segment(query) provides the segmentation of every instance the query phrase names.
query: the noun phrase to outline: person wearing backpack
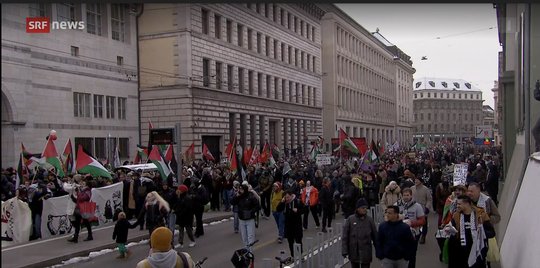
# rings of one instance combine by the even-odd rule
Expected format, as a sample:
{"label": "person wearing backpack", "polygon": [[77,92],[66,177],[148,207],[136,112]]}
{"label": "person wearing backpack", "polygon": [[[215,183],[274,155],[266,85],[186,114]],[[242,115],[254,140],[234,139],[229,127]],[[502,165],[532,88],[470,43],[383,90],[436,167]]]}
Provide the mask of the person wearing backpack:
{"label": "person wearing backpack", "polygon": [[196,266],[189,254],[185,252],[181,252],[179,253],[172,248],[173,233],[166,227],[159,227],[154,230],[151,235],[150,242],[151,248],[149,256],[142,260],[137,264],[136,268],[192,268]]}

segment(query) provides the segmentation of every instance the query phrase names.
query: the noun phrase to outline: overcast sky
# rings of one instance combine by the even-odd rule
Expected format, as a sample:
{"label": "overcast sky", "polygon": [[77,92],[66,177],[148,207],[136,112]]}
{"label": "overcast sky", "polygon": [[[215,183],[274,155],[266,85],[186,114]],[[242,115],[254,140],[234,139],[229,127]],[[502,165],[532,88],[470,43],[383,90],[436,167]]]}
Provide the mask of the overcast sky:
{"label": "overcast sky", "polygon": [[[492,4],[337,4],[338,7],[344,11],[368,31],[373,32],[379,27],[379,33],[411,57],[416,72],[414,78],[426,77],[449,78],[457,78],[467,80],[483,91],[484,103],[493,107],[493,95],[491,91],[498,76],[498,52],[502,50],[498,42],[496,12]],[[422,56],[426,56],[429,60],[421,61]]]}

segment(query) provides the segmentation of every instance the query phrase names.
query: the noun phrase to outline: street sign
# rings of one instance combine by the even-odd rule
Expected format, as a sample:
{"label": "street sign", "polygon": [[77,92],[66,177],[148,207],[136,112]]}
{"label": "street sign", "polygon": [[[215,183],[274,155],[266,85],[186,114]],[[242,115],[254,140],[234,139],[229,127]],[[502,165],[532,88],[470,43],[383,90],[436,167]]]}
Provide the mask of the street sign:
{"label": "street sign", "polygon": [[485,125],[481,126],[476,126],[475,138],[480,139],[493,138],[493,130],[492,126],[488,125]]}

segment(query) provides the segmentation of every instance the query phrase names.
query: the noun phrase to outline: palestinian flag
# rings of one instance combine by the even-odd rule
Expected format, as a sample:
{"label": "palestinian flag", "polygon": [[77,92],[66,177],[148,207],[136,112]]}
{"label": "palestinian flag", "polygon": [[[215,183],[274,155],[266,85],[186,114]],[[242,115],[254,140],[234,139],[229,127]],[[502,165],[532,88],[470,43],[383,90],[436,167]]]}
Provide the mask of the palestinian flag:
{"label": "palestinian flag", "polygon": [[238,163],[237,159],[236,150],[233,149],[231,154],[231,158],[229,160],[231,164],[230,165],[230,170],[232,174],[236,174],[236,173],[238,169]]}
{"label": "palestinian flag", "polygon": [[148,151],[147,147],[141,146],[142,145],[137,145],[137,152],[135,157],[134,164],[139,164],[144,161],[142,160],[148,158]]}
{"label": "palestinian flag", "polygon": [[318,145],[317,143],[313,143],[313,144],[310,155],[310,159],[315,160],[317,155],[320,154],[320,149],[319,151]]}
{"label": "palestinian flag", "polygon": [[203,144],[203,146],[202,153],[205,158],[210,161],[215,161],[215,159],[209,150],[206,144]]}
{"label": "palestinian flag", "polygon": [[[360,152],[356,145],[355,144],[349,137],[345,132],[344,130],[340,128],[339,135],[339,140],[340,148],[344,148],[353,153],[359,154]],[[342,145],[343,147],[340,146]]]}
{"label": "palestinian flag", "polygon": [[74,174],[76,173],[74,162],[74,158],[73,153],[71,141],[69,138],[64,148],[63,154],[64,162],[64,168],[65,172],[69,174],[69,173]]}
{"label": "palestinian flag", "polygon": [[237,138],[234,138],[232,143],[229,143],[226,148],[225,151],[225,153],[227,157],[227,160],[228,158],[230,163],[230,160],[233,149],[234,147],[235,149],[236,139]]}
{"label": "palestinian flag", "polygon": [[37,162],[36,163],[40,162],[41,154],[32,154],[27,151],[26,151],[25,147],[22,142],[21,145],[23,157],[23,163],[26,167],[30,166],[33,162]]}
{"label": "palestinian flag", "polygon": [[46,162],[53,166],[54,167],[56,171],[56,175],[60,177],[64,177],[65,175],[63,168],[63,166],[61,162],[52,139],[50,137],[47,141],[46,145],[42,154],[42,158],[45,158]]}
{"label": "palestinian flag", "polygon": [[171,172],[169,168],[162,157],[157,146],[154,146],[151,151],[148,159],[153,163],[155,164],[158,169],[160,173],[162,180],[166,182],[168,177]]}
{"label": "palestinian flag", "polygon": [[111,175],[104,166],[100,164],[97,160],[88,155],[83,149],[82,145],[79,144],[77,154],[76,165],[76,169],[78,173],[85,174],[89,174],[95,177],[103,177],[112,179]]}
{"label": "palestinian flag", "polygon": [[189,165],[190,164],[195,160],[195,152],[194,150],[195,146],[193,142],[188,148],[184,154],[184,159],[185,163]]}
{"label": "palestinian flag", "polygon": [[380,157],[379,148],[376,143],[372,140],[371,143],[371,151],[373,151],[377,157]]}
{"label": "palestinian flag", "polygon": [[177,174],[178,170],[177,164],[178,165],[174,152],[174,148],[172,144],[170,146],[169,144],[165,153],[164,158],[166,162],[172,173]]}

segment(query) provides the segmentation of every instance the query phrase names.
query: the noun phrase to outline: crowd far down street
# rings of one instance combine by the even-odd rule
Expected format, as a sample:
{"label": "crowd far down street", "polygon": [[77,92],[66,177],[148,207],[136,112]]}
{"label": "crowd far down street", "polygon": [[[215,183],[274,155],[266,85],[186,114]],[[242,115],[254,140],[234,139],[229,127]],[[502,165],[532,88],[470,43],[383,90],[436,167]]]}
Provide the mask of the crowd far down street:
{"label": "crowd far down street", "polygon": [[[230,263],[236,267],[248,267],[257,248],[256,240],[274,235],[274,243],[286,249],[283,256],[307,262],[305,236],[313,231],[327,233],[330,228],[340,226],[340,254],[351,267],[369,267],[375,263],[384,267],[425,267],[422,245],[436,237],[436,260],[449,267],[492,267],[500,259],[494,226],[501,220],[497,207],[498,185],[502,173],[500,148],[446,143],[417,144],[402,149],[395,144],[383,146],[373,140],[366,150],[357,147],[347,135],[340,135],[339,147],[333,156],[320,154],[316,141],[310,154],[286,154],[267,143],[261,151],[240,149],[235,140],[226,147],[226,161],[217,161],[208,151],[197,161],[188,150],[182,160],[181,176],[175,176],[173,165],[176,160],[155,145],[139,158],[155,164],[153,169],[108,169],[79,146],[76,165],[68,162],[72,154],[62,159],[57,155],[52,136],[47,141],[44,160],[22,153],[20,167],[2,170],[2,246],[43,241],[54,236],[72,234],[65,242],[66,247],[95,240],[93,229],[97,225],[114,225],[109,235],[116,243],[117,256],[107,259],[108,265],[136,259],[136,267],[194,267],[196,260],[189,252],[203,246],[197,240],[217,236],[203,220],[205,214],[219,212],[228,213],[232,221],[220,223],[237,235],[231,238],[241,245],[241,256]],[[139,247],[127,246],[129,233],[145,231],[149,243],[144,254]]]}

